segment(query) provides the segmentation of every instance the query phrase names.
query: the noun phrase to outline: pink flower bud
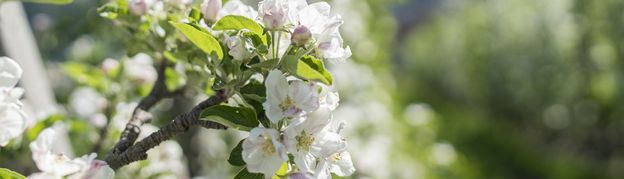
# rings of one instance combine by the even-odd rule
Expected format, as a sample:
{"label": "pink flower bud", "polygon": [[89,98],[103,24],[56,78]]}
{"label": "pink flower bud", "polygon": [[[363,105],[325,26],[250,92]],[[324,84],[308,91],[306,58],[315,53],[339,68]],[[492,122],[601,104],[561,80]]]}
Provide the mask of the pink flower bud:
{"label": "pink flower bud", "polygon": [[298,46],[302,46],[309,42],[309,41],[312,37],[312,35],[308,28],[302,25],[298,26],[297,26],[292,33],[291,40],[294,44]]}
{"label": "pink flower bud", "polygon": [[132,0],[129,4],[129,8],[130,12],[136,15],[143,15],[147,12],[148,6],[148,2],[147,4],[146,0]]}
{"label": "pink flower bud", "polygon": [[220,0],[204,0],[204,1],[201,5],[201,10],[203,14],[205,20],[212,22],[216,22],[220,9],[221,11],[222,5],[222,1]]}
{"label": "pink flower bud", "polygon": [[265,0],[259,3],[259,14],[262,19],[263,24],[269,29],[273,29],[273,30],[282,28],[287,23],[289,19],[288,14],[288,4],[286,4],[286,1],[280,0]]}

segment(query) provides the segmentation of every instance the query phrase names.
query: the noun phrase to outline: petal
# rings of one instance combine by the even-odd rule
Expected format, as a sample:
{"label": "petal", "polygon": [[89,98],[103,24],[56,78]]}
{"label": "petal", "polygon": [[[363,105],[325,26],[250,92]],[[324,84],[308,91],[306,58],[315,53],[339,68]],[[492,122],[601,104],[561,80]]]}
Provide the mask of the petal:
{"label": "petal", "polygon": [[308,152],[302,152],[295,154],[295,163],[300,170],[305,173],[313,172],[313,170],[315,167],[316,162],[316,158],[311,154]]}
{"label": "petal", "polygon": [[335,162],[337,163],[331,165],[330,170],[333,173],[341,177],[348,176],[354,173],[356,169],[354,167],[351,158],[350,153],[346,151],[345,151],[339,154],[341,159]]}
{"label": "petal", "polygon": [[307,132],[308,132],[312,134],[316,134],[320,132],[329,125],[332,118],[331,111],[329,108],[325,107],[320,107],[319,109],[311,113],[302,125],[303,126],[305,126]]}
{"label": "petal", "polygon": [[330,156],[333,154],[341,152],[345,150],[347,145],[346,141],[343,137],[336,133],[330,132],[329,132],[325,130],[318,135],[317,134],[315,141],[312,145],[310,150],[314,155],[318,157],[325,158]]}
{"label": "petal", "polygon": [[14,105],[0,104],[0,111],[0,146],[4,146],[8,144],[9,140],[18,136],[24,131],[25,125],[25,115],[21,109],[17,109]]}
{"label": "petal", "polygon": [[316,110],[319,106],[318,87],[312,84],[308,84],[300,80],[296,80],[291,83],[289,90],[289,95],[291,96],[296,107],[303,110],[308,112]]}
{"label": "petal", "polygon": [[[35,154],[36,153],[48,153],[52,149],[52,145],[56,136],[56,131],[52,128],[47,128],[40,132],[39,134],[33,143],[32,141],[29,146],[31,151],[33,152],[33,159]],[[37,163],[36,159],[35,158],[35,163]]]}
{"label": "petal", "polygon": [[272,104],[267,101],[268,102],[263,103],[263,107],[265,110],[265,114],[269,119],[272,123],[276,124],[281,120],[284,118],[284,111],[281,110],[277,104]]}
{"label": "petal", "polygon": [[10,58],[6,57],[0,57],[0,87],[13,88],[17,83],[21,77],[22,73],[22,70],[20,66],[15,61]]}
{"label": "petal", "polygon": [[[285,100],[287,96],[288,84],[286,77],[284,77],[281,71],[277,70],[272,70],[268,75],[266,80],[265,83],[266,89],[267,101],[272,102],[281,102]],[[280,105],[278,104],[271,104],[274,105]]]}

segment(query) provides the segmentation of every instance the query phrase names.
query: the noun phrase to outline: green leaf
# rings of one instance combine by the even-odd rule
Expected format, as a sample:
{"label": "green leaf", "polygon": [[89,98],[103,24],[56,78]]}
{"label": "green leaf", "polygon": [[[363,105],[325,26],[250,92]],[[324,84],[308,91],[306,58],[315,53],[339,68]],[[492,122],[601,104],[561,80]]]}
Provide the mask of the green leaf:
{"label": "green leaf", "polygon": [[263,84],[259,83],[251,83],[244,86],[240,89],[240,91],[246,98],[255,100],[259,102],[264,102],[264,101],[266,94],[266,88]]}
{"label": "green leaf", "polygon": [[274,69],[277,65],[279,63],[279,59],[275,58],[277,59],[271,59],[264,61],[260,62],[250,65],[251,68],[255,68]]}
{"label": "green leaf", "polygon": [[310,80],[314,80],[319,81],[328,85],[331,85],[333,81],[331,74],[326,70],[322,61],[315,58],[311,56],[305,56],[300,59],[295,59],[297,58],[291,55],[288,55],[283,58],[283,67],[290,73],[303,79]]}
{"label": "green leaf", "polygon": [[255,173],[251,173],[246,169],[248,168],[244,168],[233,178],[236,179],[264,179],[264,175],[263,174]]}
{"label": "green leaf", "polygon": [[264,30],[263,29],[258,23],[253,20],[243,16],[237,15],[228,15],[223,17],[213,26],[214,31],[215,30],[238,30],[247,29],[252,32],[256,34],[261,38],[263,43],[266,43],[266,38],[262,35]]}
{"label": "green leaf", "polygon": [[73,2],[73,0],[22,0],[20,1],[34,3],[51,4],[59,5],[68,4]]}
{"label": "green leaf", "polygon": [[203,110],[200,116],[201,120],[208,120],[220,123],[227,126],[231,128],[248,131],[255,127],[257,127],[259,123],[253,110],[248,108],[227,106],[225,105],[216,105]]}
{"label": "green leaf", "polygon": [[242,144],[244,140],[241,140],[231,152],[230,157],[229,155],[228,161],[231,165],[236,166],[242,166],[246,165],[246,164],[242,158]]}
{"label": "green leaf", "polygon": [[97,11],[100,16],[111,19],[115,19],[120,15],[127,14],[128,12],[128,2],[125,0],[115,0],[117,1],[112,1],[98,8]]}
{"label": "green leaf", "polygon": [[165,84],[168,90],[170,91],[174,91],[182,87],[186,84],[186,79],[184,75],[185,74],[181,74],[173,69],[174,68],[166,68],[165,71]]}
{"label": "green leaf", "polygon": [[282,177],[285,177],[287,175],[289,167],[288,164],[288,162],[284,162],[272,178],[274,179],[278,179]]}
{"label": "green leaf", "polygon": [[26,177],[14,171],[4,168],[0,168],[0,178],[3,179],[25,179]]}
{"label": "green leaf", "polygon": [[211,35],[205,32],[200,31],[191,25],[183,23],[179,23],[170,21],[170,23],[194,44],[207,54],[216,53],[218,58],[223,58],[223,52],[221,47],[218,41]]}
{"label": "green leaf", "polygon": [[61,66],[68,76],[80,84],[88,86],[96,89],[100,91],[107,91],[107,80],[104,73],[100,70],[87,65],[75,62],[70,62],[66,63]]}
{"label": "green leaf", "polygon": [[194,7],[193,7],[189,13],[188,18],[189,16],[189,19],[194,21],[196,22],[200,21],[202,16],[201,12],[198,8]]}

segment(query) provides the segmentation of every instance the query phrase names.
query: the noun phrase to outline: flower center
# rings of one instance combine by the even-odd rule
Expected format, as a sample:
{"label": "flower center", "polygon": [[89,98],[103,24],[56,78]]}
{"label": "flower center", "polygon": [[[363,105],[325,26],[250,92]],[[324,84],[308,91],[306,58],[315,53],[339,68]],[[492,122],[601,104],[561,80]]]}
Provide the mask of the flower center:
{"label": "flower center", "polygon": [[342,156],[341,157],[340,153],[336,153],[334,154],[329,157],[330,161],[334,162],[334,163],[340,160],[341,160]]}
{"label": "flower center", "polygon": [[266,155],[270,155],[274,153],[275,153],[275,148],[272,142],[269,138],[265,138],[265,141],[263,145],[262,146],[262,150],[265,154]]}
{"label": "flower center", "polygon": [[293,105],[294,107],[294,103],[291,97],[289,96],[285,97],[287,98],[278,106],[284,111],[285,111],[292,107]]}
{"label": "flower center", "polygon": [[309,151],[310,147],[314,141],[315,140],[313,136],[312,138],[312,135],[308,134],[304,131],[302,131],[301,134],[296,137],[295,137],[298,142],[297,144],[297,148],[298,150],[302,150]]}

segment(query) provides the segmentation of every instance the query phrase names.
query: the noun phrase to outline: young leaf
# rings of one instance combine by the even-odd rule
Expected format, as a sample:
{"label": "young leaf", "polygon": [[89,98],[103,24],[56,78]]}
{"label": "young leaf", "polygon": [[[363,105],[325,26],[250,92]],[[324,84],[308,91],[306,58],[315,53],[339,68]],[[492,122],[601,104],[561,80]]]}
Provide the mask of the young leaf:
{"label": "young leaf", "polygon": [[14,171],[4,168],[0,168],[0,178],[3,179],[25,179],[26,177]]}
{"label": "young leaf", "polygon": [[183,23],[179,23],[170,21],[170,24],[174,26],[178,30],[194,44],[207,54],[216,53],[218,58],[223,58],[223,51],[218,41],[211,35],[205,32],[203,32],[195,28],[191,25]]}
{"label": "young leaf", "polygon": [[229,155],[228,161],[231,165],[236,166],[243,166],[246,164],[242,158],[242,144],[244,140],[241,140],[237,145],[231,152],[230,157]]}
{"label": "young leaf", "polygon": [[257,127],[259,123],[253,110],[248,108],[227,106],[225,105],[216,105],[218,106],[213,106],[206,109],[201,113],[200,118],[202,120],[208,120],[220,123],[227,126],[231,128],[248,131],[255,127]]}
{"label": "young leaf", "polygon": [[244,168],[233,178],[236,179],[264,179],[264,175],[263,174],[255,173],[251,173],[246,169],[248,168]]}
{"label": "young leaf", "polygon": [[68,4],[73,2],[73,0],[22,0],[20,1],[26,2],[37,3],[48,4],[52,4],[59,5]]}
{"label": "young leaf", "polygon": [[274,178],[286,177],[286,176],[288,173],[289,167],[288,162],[284,162],[278,170],[273,177]]}
{"label": "young leaf", "polygon": [[100,16],[111,19],[115,19],[120,15],[127,14],[128,12],[128,2],[125,0],[115,0],[117,1],[112,1],[98,8],[97,11],[98,12]]}
{"label": "young leaf", "polygon": [[238,30],[247,29],[262,38],[263,43],[266,43],[266,39],[262,36],[263,32],[263,28],[257,23],[253,20],[243,16],[237,15],[228,15],[223,17],[213,26],[214,31],[215,30]]}
{"label": "young leaf", "polygon": [[288,55],[283,58],[283,67],[289,72],[301,78],[308,80],[314,80],[319,81],[328,85],[332,85],[333,79],[331,75],[325,68],[322,61],[315,58],[311,56],[305,56],[300,59],[295,59],[297,58],[291,55]]}

